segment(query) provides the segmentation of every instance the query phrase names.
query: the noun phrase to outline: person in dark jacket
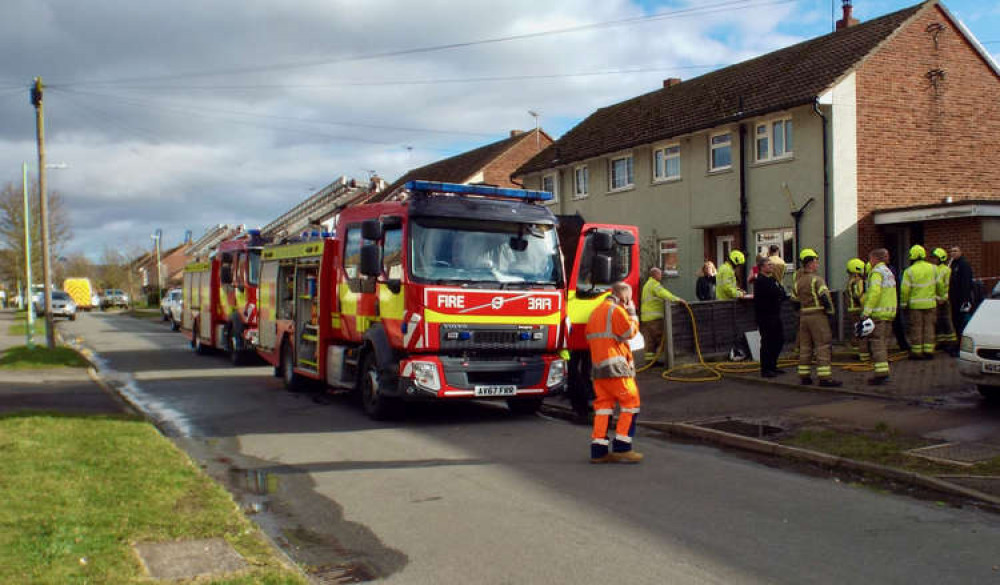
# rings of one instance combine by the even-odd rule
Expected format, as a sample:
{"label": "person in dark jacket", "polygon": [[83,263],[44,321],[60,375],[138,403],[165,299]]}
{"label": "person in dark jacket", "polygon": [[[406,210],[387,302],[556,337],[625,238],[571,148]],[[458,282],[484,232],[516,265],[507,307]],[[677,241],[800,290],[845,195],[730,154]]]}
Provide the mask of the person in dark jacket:
{"label": "person in dark jacket", "polygon": [[761,377],[772,378],[782,373],[777,366],[778,359],[784,342],[783,327],[781,319],[781,310],[782,302],[787,299],[787,293],[781,285],[775,278],[774,268],[771,258],[763,257],[758,260],[759,274],[755,282],[753,299],[756,319],[761,337],[760,360]]}
{"label": "person in dark jacket", "polygon": [[974,275],[971,266],[962,254],[960,247],[952,246],[950,250],[951,263],[950,261],[951,272],[948,297],[951,303],[953,321],[957,337],[960,340],[965,327],[974,309],[973,300]]}
{"label": "person in dark jacket", "polygon": [[716,268],[713,262],[707,260],[697,274],[698,278],[696,284],[696,297],[701,301],[715,300],[716,272]]}

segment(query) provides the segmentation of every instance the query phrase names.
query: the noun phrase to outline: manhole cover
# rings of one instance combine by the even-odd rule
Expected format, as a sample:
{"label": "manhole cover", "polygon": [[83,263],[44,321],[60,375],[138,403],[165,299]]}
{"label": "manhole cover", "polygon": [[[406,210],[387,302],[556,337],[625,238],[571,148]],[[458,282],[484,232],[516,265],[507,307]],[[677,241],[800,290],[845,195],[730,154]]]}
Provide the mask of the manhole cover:
{"label": "manhole cover", "polygon": [[727,420],[703,423],[698,424],[698,426],[711,429],[753,438],[763,438],[779,434],[784,431],[782,428],[765,424],[764,423],[732,419]]}
{"label": "manhole cover", "polygon": [[968,442],[948,443],[914,449],[905,452],[909,455],[946,463],[968,466],[1000,457],[1000,447],[982,443]]}

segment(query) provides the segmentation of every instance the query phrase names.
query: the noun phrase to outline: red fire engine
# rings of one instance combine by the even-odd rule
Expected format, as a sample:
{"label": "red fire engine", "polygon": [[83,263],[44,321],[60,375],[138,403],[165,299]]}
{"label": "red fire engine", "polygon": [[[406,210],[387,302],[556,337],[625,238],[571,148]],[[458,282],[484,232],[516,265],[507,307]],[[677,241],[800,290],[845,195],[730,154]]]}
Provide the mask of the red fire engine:
{"label": "red fire engine", "polygon": [[182,330],[197,353],[203,353],[212,348],[224,349],[235,365],[243,364],[253,355],[257,337],[258,289],[261,250],[266,242],[256,230],[249,230],[219,244],[207,262],[189,264],[184,270],[183,293]]}
{"label": "red fire engine", "polygon": [[[406,200],[360,205],[341,212],[335,237],[264,248],[261,270],[260,333],[258,351],[291,390],[310,378],[337,388],[360,389],[365,412],[377,419],[391,414],[403,400],[502,398],[516,412],[534,412],[545,396],[564,390],[567,363],[561,354],[567,340],[566,279],[553,213],[539,202],[552,198],[548,192],[414,181],[406,184]],[[601,236],[595,247],[589,273],[594,283],[610,283],[614,270],[613,245]]]}

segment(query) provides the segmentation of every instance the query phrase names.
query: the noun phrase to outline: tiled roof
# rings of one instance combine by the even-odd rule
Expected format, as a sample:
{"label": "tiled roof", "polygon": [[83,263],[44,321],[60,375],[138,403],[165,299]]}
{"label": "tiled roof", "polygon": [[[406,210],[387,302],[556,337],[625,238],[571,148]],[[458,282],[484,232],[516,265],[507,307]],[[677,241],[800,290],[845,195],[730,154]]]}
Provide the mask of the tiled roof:
{"label": "tiled roof", "polygon": [[668,88],[660,89],[596,111],[554,143],[519,168],[513,175],[517,176],[717,126],[728,122],[811,103],[919,10],[936,1],[929,1],[694,78]]}
{"label": "tiled roof", "polygon": [[456,183],[464,183],[481,171],[490,163],[521,141],[534,136],[535,130],[530,130],[461,154],[409,171],[368,202],[379,201],[388,196],[399,187],[411,180],[423,180]]}

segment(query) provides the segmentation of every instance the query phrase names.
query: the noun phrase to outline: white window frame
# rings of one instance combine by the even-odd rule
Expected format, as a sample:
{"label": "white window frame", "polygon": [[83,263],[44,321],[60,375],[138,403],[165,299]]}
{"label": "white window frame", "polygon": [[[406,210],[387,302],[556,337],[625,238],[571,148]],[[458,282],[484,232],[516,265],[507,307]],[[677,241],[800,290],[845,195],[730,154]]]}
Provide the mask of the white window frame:
{"label": "white window frame", "polygon": [[[654,148],[652,155],[653,183],[659,183],[680,180],[682,175],[681,170],[681,147],[680,143],[667,143]],[[677,159],[677,172],[674,176],[667,173],[667,161]],[[662,172],[657,163],[657,156],[662,156]],[[668,151],[676,149],[676,153],[668,154]]]}
{"label": "white window frame", "polygon": [[[782,228],[773,228],[758,230],[754,234],[755,248],[758,256],[762,254],[768,255],[768,249],[771,244],[778,244],[782,251],[782,258],[785,262],[786,268],[794,263],[790,261],[790,256],[794,256],[795,245],[794,232],[794,228],[786,227]],[[791,241],[791,248],[787,251],[785,247],[786,238]]]}
{"label": "white window frame", "polygon": [[[754,145],[754,154],[756,162],[764,162],[791,158],[794,154],[794,139],[788,140],[794,137],[794,125],[791,114],[787,114],[758,121],[753,125]],[[782,152],[777,152],[775,137],[775,128],[778,124],[782,126],[781,134]],[[759,141],[767,139],[767,146],[764,153],[761,152]],[[793,148],[787,148],[790,141]]]}
{"label": "white window frame", "polygon": [[[733,133],[730,129],[725,131],[715,132],[710,134],[708,139],[709,153],[708,160],[709,172],[716,172],[732,169],[733,153]],[[714,167],[714,150],[728,148],[730,153],[730,160],[729,165]],[[717,146],[712,141],[719,136],[728,136],[729,140],[724,144]]]}
{"label": "white window frame", "polygon": [[553,186],[551,192],[553,196],[552,200],[543,203],[546,204],[554,204],[559,202],[559,175],[558,171],[553,171],[551,172],[545,173],[541,176],[540,183],[540,190],[547,191],[545,184],[546,179],[551,178]]}
{"label": "white window frame", "polygon": [[[579,165],[574,168],[574,192],[573,199],[581,199],[589,197],[589,169],[588,165]],[[581,183],[581,172],[584,180]]]}
{"label": "white window frame", "polygon": [[[611,193],[629,190],[634,188],[635,184],[634,161],[634,157],[632,153],[629,153],[608,157],[608,192]],[[630,176],[626,177],[627,184],[617,187],[614,186],[614,163],[621,160],[627,160],[627,169]]]}
{"label": "white window frame", "polygon": [[728,258],[729,254],[735,247],[735,236],[731,235],[722,235],[720,236],[716,236],[716,246],[717,266],[721,266],[724,261]]}
{"label": "white window frame", "polygon": [[[679,267],[680,263],[679,252],[679,238],[670,237],[658,240],[658,265],[665,276],[674,277],[679,276]],[[672,268],[668,268],[666,264],[666,257],[671,254],[675,255],[676,263]]]}

